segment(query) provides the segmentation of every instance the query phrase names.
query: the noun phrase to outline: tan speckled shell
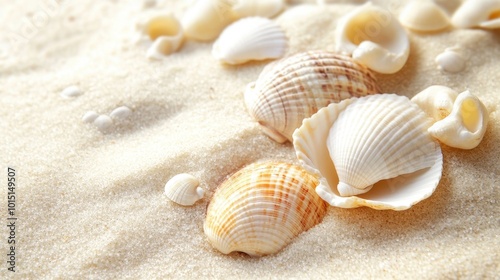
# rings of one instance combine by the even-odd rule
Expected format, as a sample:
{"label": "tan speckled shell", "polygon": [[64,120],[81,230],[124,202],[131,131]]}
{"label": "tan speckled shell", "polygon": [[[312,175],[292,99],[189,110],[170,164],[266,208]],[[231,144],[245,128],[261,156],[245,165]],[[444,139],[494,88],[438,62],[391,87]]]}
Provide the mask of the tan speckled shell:
{"label": "tan speckled shell", "polygon": [[380,92],[373,74],[368,68],[355,62],[349,57],[325,51],[310,51],[297,54],[268,65],[264,68],[257,81],[248,85],[245,94],[245,103],[250,114],[262,127],[264,132],[274,140],[281,143],[287,140],[291,141],[294,130],[300,126],[303,119],[309,117],[329,104],[353,97],[359,97]]}
{"label": "tan speckled shell", "polygon": [[320,183],[315,177],[309,174],[301,167],[282,162],[269,162],[265,163],[254,163],[237,172],[224,182],[220,186],[216,191],[207,209],[207,215],[204,225],[204,231],[210,242],[216,249],[225,254],[237,251],[243,252],[253,256],[261,256],[276,253],[289,243],[296,236],[319,223],[326,213],[327,205],[315,192],[315,187]]}

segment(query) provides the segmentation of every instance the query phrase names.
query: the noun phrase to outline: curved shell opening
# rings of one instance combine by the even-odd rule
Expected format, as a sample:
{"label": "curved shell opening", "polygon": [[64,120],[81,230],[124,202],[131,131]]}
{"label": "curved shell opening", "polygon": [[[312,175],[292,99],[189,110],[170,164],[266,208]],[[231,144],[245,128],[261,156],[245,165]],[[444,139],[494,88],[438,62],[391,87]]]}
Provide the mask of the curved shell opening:
{"label": "curved shell opening", "polygon": [[163,36],[174,36],[178,35],[181,31],[181,26],[179,22],[175,17],[171,16],[159,16],[150,20],[147,24],[146,29],[146,33],[149,37],[153,41],[157,39],[158,37]]}
{"label": "curved shell opening", "polygon": [[482,121],[482,114],[480,113],[480,109],[476,101],[470,98],[463,100],[460,109],[460,115],[463,123],[467,130],[473,133],[475,133],[480,129]]}

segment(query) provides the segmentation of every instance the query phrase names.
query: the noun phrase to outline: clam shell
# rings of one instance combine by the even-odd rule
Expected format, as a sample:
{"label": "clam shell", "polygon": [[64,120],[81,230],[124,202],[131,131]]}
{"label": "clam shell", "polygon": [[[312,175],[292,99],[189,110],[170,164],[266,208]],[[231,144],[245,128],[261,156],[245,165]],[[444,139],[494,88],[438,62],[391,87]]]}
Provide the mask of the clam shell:
{"label": "clam shell", "polygon": [[399,19],[402,25],[408,28],[416,31],[429,32],[438,31],[442,30],[446,28],[450,25],[450,22],[446,12],[433,2],[429,1],[414,0],[410,2],[405,6],[400,14]]}
{"label": "clam shell", "polygon": [[398,21],[389,11],[373,5],[370,1],[339,19],[337,27],[335,31],[336,43],[336,51],[348,54],[352,54],[353,59],[358,62],[379,73],[390,74],[397,72],[404,66],[408,58],[410,49],[408,36],[405,30]]}
{"label": "clam shell", "polygon": [[237,21],[228,26],[221,34],[213,46],[212,54],[216,59],[229,64],[237,64],[244,63],[251,60],[261,60],[281,57],[286,52],[287,40],[284,32],[278,24],[266,18],[260,17],[249,17]]}
{"label": "clam shell", "polygon": [[458,93],[450,88],[443,86],[438,85],[434,85],[425,89],[414,96],[411,101],[418,105],[425,113],[435,121],[439,121],[445,118],[451,113],[455,100],[458,95]]}
{"label": "clam shell", "polygon": [[492,0],[468,0],[463,3],[455,12],[452,17],[452,23],[455,27],[462,28],[466,28],[479,27],[489,29],[496,29],[500,28],[500,1]]}
{"label": "clam shell", "polygon": [[363,96],[380,92],[376,83],[376,79],[371,71],[364,66],[355,62],[349,57],[325,51],[311,51],[297,54],[280,60],[265,67],[256,82],[249,84],[245,92],[245,103],[250,114],[261,126],[264,132],[274,140],[281,143],[292,139],[293,131],[300,126],[304,118],[309,117],[323,107],[333,102],[338,102],[347,98]]}
{"label": "clam shell", "polygon": [[203,41],[209,41],[217,38],[225,27],[236,19],[236,18],[232,11],[232,5],[231,1],[225,0],[199,0],[194,3],[194,5],[187,10],[181,20],[186,37],[191,39]]}
{"label": "clam shell", "polygon": [[[295,131],[293,144],[298,158],[305,169],[319,178],[320,184],[316,189],[317,193],[332,206],[351,208],[363,206],[379,209],[405,210],[431,195],[438,185],[442,170],[442,156],[439,144],[434,141],[426,131],[431,122],[420,109],[405,97],[389,94],[383,94],[345,100],[336,104],[332,104],[320,110],[310,118],[304,120],[303,125]],[[362,195],[342,197],[336,187],[341,181],[362,189],[374,184],[370,190]],[[334,152],[334,159],[329,156],[330,150],[343,149],[344,153]]]}
{"label": "clam shell", "polygon": [[165,188],[165,194],[169,199],[178,204],[185,206],[189,206],[194,204],[204,196],[204,191],[199,185],[199,180],[195,177],[189,174],[185,173],[181,173],[173,177],[166,183]]}
{"label": "clam shell", "polygon": [[441,142],[449,146],[464,149],[472,149],[478,146],[482,140],[486,130],[489,119],[488,111],[482,102],[474,95],[467,91],[459,94],[455,101],[451,112],[447,117],[435,123],[428,130],[432,136],[437,138]]}
{"label": "clam shell", "polygon": [[293,238],[319,223],[326,213],[327,205],[313,190],[319,182],[315,177],[310,175],[302,167],[280,162],[269,162],[267,163],[254,163],[238,171],[219,186],[214,195],[207,209],[207,215],[204,225],[204,231],[213,247],[225,254],[237,251],[243,252],[253,256],[261,256],[276,253],[291,242]]}
{"label": "clam shell", "polygon": [[274,16],[283,10],[285,6],[284,0],[235,0],[232,9],[233,13],[238,17],[241,18],[253,16],[258,16],[270,18]]}

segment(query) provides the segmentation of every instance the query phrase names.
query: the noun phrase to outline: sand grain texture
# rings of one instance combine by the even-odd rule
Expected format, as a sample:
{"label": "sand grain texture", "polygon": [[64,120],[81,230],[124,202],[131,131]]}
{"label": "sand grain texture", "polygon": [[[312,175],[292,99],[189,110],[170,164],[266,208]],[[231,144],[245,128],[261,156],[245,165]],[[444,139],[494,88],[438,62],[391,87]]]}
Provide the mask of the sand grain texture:
{"label": "sand grain texture", "polygon": [[[275,278],[384,279],[494,278],[500,274],[500,169],[499,158],[500,116],[498,112],[500,101],[500,31],[452,30],[431,35],[411,33],[411,54],[406,66],[395,75],[377,75],[382,89],[411,97],[433,83],[448,86],[460,92],[468,89],[485,103],[490,111],[490,123],[483,141],[475,150],[465,151],[443,147],[444,161],[443,180],[430,198],[403,212],[330,208],[323,222],[297,238],[279,254],[261,258],[250,258],[242,254],[222,255],[211,247],[204,236],[202,226],[209,198],[219,183],[242,166],[263,159],[296,160],[292,144],[279,145],[264,136],[246,112],[243,100],[244,85],[255,80],[267,61],[223,67],[211,55],[211,43],[186,42],[180,51],[163,61],[147,61],[144,50],[132,44],[134,20],[148,13],[139,1],[59,1],[47,19],[22,39],[24,23],[33,19],[50,1],[0,1],[0,145],[1,219],[5,222],[7,201],[6,166],[16,166],[18,176],[17,203],[17,279],[92,279],[245,278],[264,279]],[[340,3],[325,9],[314,5],[295,7],[299,1],[293,1],[286,12],[277,18],[290,38],[289,53],[312,49],[333,49],[336,19],[354,6]],[[182,207],[168,201],[162,190],[169,177],[185,172],[197,176],[208,193],[193,207]],[[116,123],[112,130],[104,133],[80,119],[90,109],[106,115],[119,106],[128,106],[133,112],[131,119]],[[467,62],[464,72],[452,74],[437,70],[434,58],[445,49],[458,44],[462,46]],[[1,226],[0,278],[14,275],[6,270],[7,227]],[[182,16],[190,1],[160,1],[158,8]],[[69,85],[77,85],[84,93],[72,99],[61,99],[60,92]],[[390,0],[374,2],[389,7],[396,15],[403,4]]]}

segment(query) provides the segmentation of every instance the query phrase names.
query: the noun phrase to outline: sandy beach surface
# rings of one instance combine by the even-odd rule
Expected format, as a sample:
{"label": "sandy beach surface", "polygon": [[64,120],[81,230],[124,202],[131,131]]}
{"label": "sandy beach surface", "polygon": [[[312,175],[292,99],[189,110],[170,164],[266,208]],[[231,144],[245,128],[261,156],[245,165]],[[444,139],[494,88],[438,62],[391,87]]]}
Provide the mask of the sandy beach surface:
{"label": "sandy beach surface", "polygon": [[[133,43],[136,20],[156,11],[172,12],[180,18],[193,1],[159,1],[155,7],[144,8],[142,1],[0,0],[0,183],[0,215],[3,225],[10,223],[9,217],[17,217],[13,239],[9,226],[2,226],[0,232],[0,278],[7,279],[216,279],[493,279],[500,275],[500,150],[499,146],[500,130],[500,32],[477,29],[452,29],[432,34],[409,32],[411,47],[409,60],[401,71],[391,75],[376,74],[382,91],[411,97],[431,85],[445,85],[459,92],[468,89],[480,98],[490,112],[490,122],[483,140],[474,150],[463,150],[442,146],[444,161],[443,176],[434,195],[405,211],[379,211],[368,208],[345,209],[330,207],[322,223],[297,237],[279,253],[261,258],[253,258],[241,253],[225,255],[212,248],[203,232],[203,223],[207,206],[214,191],[225,178],[245,165],[262,160],[297,162],[292,143],[279,144],[264,135],[246,111],[243,99],[244,86],[256,79],[268,61],[253,62],[238,66],[222,65],[211,56],[212,42],[186,41],[180,50],[161,61],[146,60],[146,49]],[[291,1],[275,19],[285,30],[289,39],[288,54],[317,49],[333,50],[335,45],[334,31],[338,18],[360,4],[341,0],[321,8],[313,1]],[[172,176],[186,171],[200,179],[207,196],[192,207],[179,206],[165,198],[164,185]],[[105,132],[81,121],[83,114],[91,110],[104,115],[121,106],[127,106],[133,111],[130,118],[116,122]],[[465,71],[449,73],[436,69],[435,57],[449,47],[459,46],[466,61]],[[14,216],[8,213],[8,167],[15,169],[16,179]],[[406,1],[372,1],[398,15]],[[79,87],[83,94],[73,98],[62,98],[61,91],[72,85]],[[10,239],[15,240],[15,272],[8,271],[11,249]]]}

